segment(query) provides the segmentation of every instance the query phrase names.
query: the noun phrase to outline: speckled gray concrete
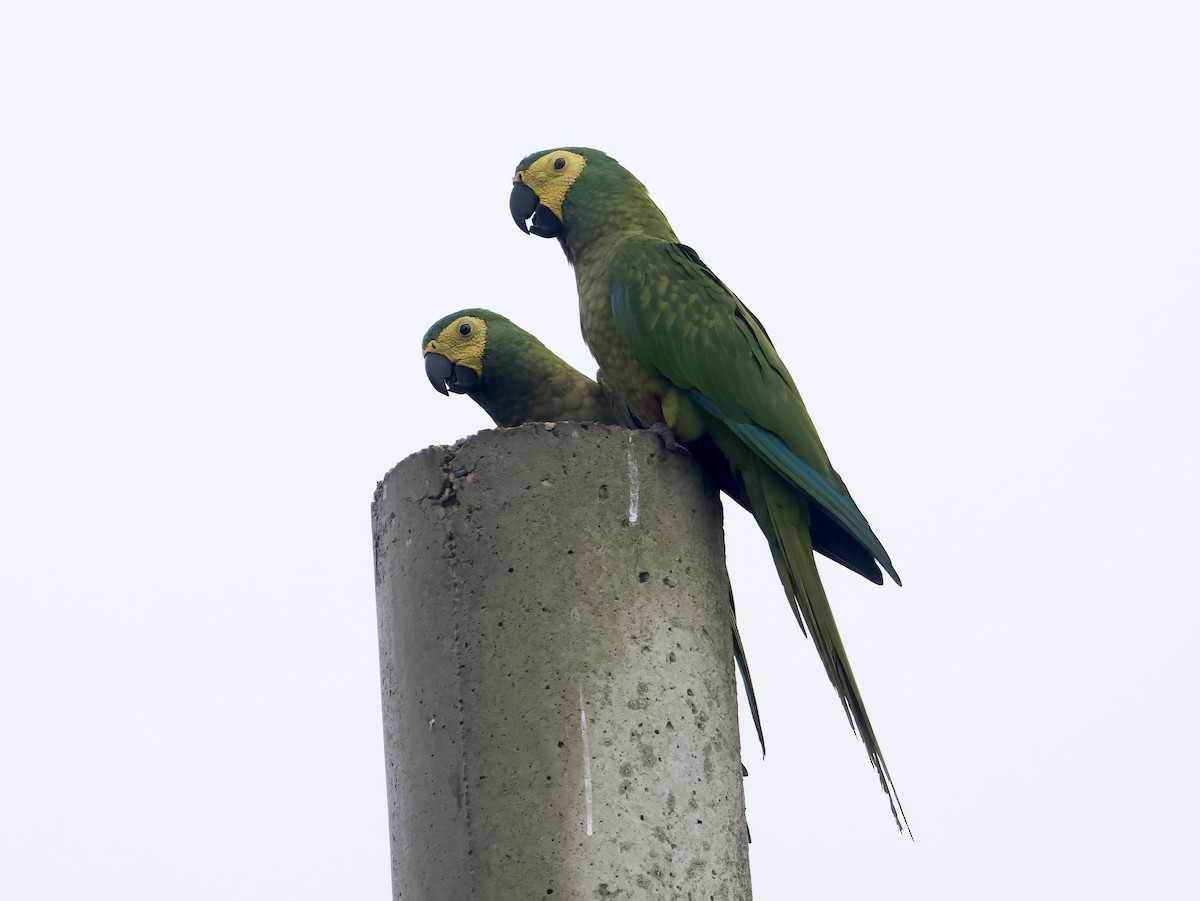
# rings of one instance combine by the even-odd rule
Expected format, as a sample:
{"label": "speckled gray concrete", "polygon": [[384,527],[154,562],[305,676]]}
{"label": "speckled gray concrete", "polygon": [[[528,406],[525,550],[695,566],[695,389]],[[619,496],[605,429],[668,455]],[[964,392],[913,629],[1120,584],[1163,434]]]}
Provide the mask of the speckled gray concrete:
{"label": "speckled gray concrete", "polygon": [[394,897],[423,901],[639,898],[749,901],[751,895],[720,505],[688,456],[666,452],[653,434],[591,424],[560,423],[481,432],[452,447],[431,447],[404,460],[378,485],[373,515]]}

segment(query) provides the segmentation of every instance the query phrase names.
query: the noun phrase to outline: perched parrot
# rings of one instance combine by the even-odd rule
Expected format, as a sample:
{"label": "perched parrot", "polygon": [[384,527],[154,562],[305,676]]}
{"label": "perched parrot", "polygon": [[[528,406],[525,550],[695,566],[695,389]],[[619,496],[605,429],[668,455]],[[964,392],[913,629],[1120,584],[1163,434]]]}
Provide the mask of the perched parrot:
{"label": "perched parrot", "polygon": [[642,184],[615,160],[598,150],[575,147],[533,153],[517,165],[510,197],[510,212],[522,231],[558,240],[575,272],[583,336],[615,394],[624,402],[639,426],[655,429],[669,446],[677,440],[696,457],[723,489],[752,513],[768,542],[786,594],[802,630],[811,637],[854,730],[861,737],[901,831],[908,826],[860,694],[814,560],[814,550],[882,585],[881,566],[899,585],[900,579],[889,557],[831,464],[794,382],[759,320],[675,233]]}
{"label": "perched parrot", "polygon": [[482,309],[466,309],[442,318],[427,331],[422,342],[426,373],[434,388],[445,395],[451,392],[470,395],[501,428],[529,422],[562,421],[591,421],[632,426],[626,413],[622,422],[601,386],[559,358],[534,336],[497,313]]}
{"label": "perched parrot", "polygon": [[[426,373],[433,387],[445,396],[451,392],[468,395],[484,409],[499,427],[512,427],[528,422],[579,421],[636,427],[626,407],[599,384],[566,363],[531,334],[502,316],[487,309],[467,309],[445,316],[428,329],[422,341]],[[734,654],[744,685],[756,732],[765,754],[765,742],[751,676],[733,612],[733,597],[729,597]]]}

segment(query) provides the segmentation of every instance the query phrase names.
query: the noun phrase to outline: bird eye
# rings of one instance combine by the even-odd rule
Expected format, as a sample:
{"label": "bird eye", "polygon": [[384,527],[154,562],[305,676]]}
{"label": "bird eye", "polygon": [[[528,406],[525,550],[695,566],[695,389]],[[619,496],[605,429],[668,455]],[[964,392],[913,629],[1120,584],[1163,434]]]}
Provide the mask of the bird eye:
{"label": "bird eye", "polygon": [[557,157],[553,163],[553,167],[556,171],[565,168],[566,162],[565,158],[561,157]]}
{"label": "bird eye", "polygon": [[472,330],[470,323],[464,322],[459,325],[459,331],[461,335],[466,336],[470,334]]}

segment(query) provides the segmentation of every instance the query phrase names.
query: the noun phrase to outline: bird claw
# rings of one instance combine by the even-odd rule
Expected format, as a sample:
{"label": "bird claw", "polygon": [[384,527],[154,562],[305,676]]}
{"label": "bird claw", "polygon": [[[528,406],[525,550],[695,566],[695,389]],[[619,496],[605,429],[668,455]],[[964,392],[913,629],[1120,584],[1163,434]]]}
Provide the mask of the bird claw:
{"label": "bird claw", "polygon": [[660,440],[667,451],[676,452],[688,453],[686,448],[678,442],[670,427],[665,423],[660,421],[653,424],[649,427],[649,431],[655,434]]}

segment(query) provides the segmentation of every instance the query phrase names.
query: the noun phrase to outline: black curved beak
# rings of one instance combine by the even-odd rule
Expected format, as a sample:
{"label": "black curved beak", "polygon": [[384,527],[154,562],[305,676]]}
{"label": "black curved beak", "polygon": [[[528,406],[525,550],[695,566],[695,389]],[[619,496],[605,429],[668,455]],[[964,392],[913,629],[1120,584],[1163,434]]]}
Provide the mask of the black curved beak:
{"label": "black curved beak", "polygon": [[448,395],[447,382],[453,377],[453,365],[446,356],[436,353],[427,353],[425,357],[425,368],[428,379],[435,389],[444,395]]}
{"label": "black curved beak", "polygon": [[[515,182],[510,195],[510,212],[515,222],[524,232],[546,238],[557,237],[563,233],[562,223],[550,209],[541,204],[537,194],[522,182]],[[525,224],[532,216],[532,225]]]}
{"label": "black curved beak", "polygon": [[535,192],[522,182],[515,182],[510,195],[510,212],[514,221],[522,231],[528,234],[529,230],[526,222],[534,213],[540,202]]}
{"label": "black curved beak", "polygon": [[445,396],[452,392],[459,394],[469,393],[479,387],[480,379],[478,373],[469,367],[453,363],[442,354],[432,352],[425,355],[425,367],[428,379],[435,389]]}

